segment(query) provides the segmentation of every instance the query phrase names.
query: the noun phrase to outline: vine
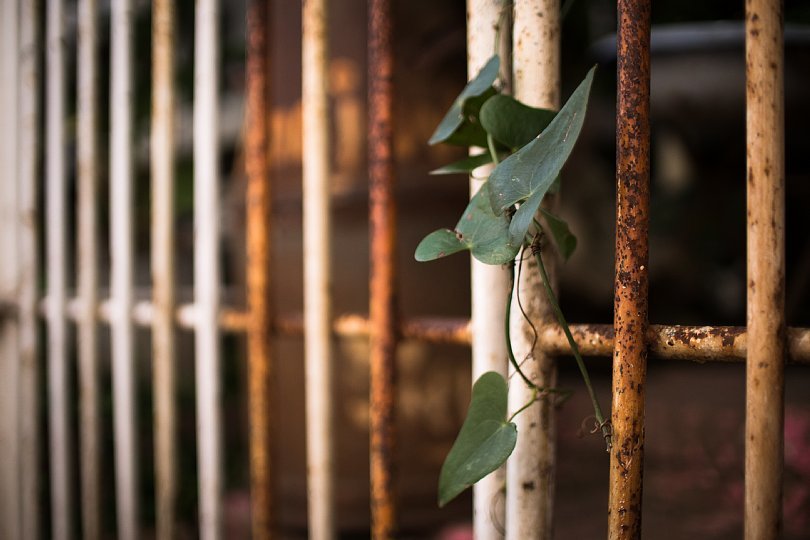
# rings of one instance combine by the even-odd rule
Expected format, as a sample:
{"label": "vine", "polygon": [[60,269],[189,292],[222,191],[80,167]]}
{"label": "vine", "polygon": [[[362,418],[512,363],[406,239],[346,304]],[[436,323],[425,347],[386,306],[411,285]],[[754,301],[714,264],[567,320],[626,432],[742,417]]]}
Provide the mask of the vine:
{"label": "vine", "polygon": [[507,382],[496,372],[484,373],[474,384],[468,413],[458,436],[442,467],[439,483],[439,505],[443,506],[463,491],[502,465],[513,451],[518,436],[513,419],[543,396],[560,391],[539,386],[524,373],[512,350],[509,326],[516,265],[522,264],[517,258],[522,248],[535,258],[550,306],[569,343],[591,400],[596,421],[595,432],[600,430],[609,451],[612,440],[610,423],[604,416],[578,348],[551,286],[543,259],[543,240],[548,232],[561,256],[567,260],[576,248],[576,239],[564,221],[541,207],[544,196],[557,190],[561,170],[580,135],[595,69],[591,69],[559,112],[530,107],[498,90],[499,57],[495,54],[464,88],[429,140],[430,144],[444,143],[467,147],[479,147],[487,150],[434,170],[433,174],[471,173],[475,168],[492,163],[494,168],[470,201],[454,229],[440,229],[426,236],[417,247],[414,257],[419,261],[428,261],[469,250],[474,258],[486,264],[509,266],[512,284],[506,297],[507,304],[505,323],[508,359],[521,380],[532,390],[532,399],[507,418]]}

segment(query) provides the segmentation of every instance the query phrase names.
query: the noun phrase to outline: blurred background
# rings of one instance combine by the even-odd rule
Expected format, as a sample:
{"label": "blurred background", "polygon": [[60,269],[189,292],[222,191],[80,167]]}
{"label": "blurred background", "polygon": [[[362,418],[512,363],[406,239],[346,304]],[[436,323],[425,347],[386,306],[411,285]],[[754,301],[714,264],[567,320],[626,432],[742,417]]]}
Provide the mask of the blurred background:
{"label": "blurred background", "polygon": [[[652,207],[650,253],[650,322],[659,324],[745,325],[745,155],[743,1],[687,2],[656,0],[653,5],[652,86]],[[394,1],[397,191],[399,208],[399,295],[401,314],[464,317],[469,315],[469,262],[464,254],[424,265],[412,260],[418,240],[435,228],[454,225],[466,204],[468,184],[466,176],[429,176],[428,171],[461,157],[460,148],[427,146],[427,139],[467,79],[465,1]],[[744,397],[743,364],[688,364],[651,358],[648,373],[644,529],[650,539],[739,538],[742,532]],[[560,272],[561,305],[571,323],[612,322],[615,178],[615,4],[604,0],[577,0],[563,22],[563,97],[567,97],[593,63],[599,66],[583,134],[564,172],[561,213],[579,239],[578,250]],[[404,538],[446,538],[467,528],[472,516],[469,493],[440,511],[435,504],[439,468],[462,422],[470,395],[469,349],[403,341],[399,349],[398,468],[399,522]],[[332,159],[334,302],[336,314],[368,311],[367,180],[365,164],[366,4],[363,0],[333,0],[331,7],[330,105],[335,150]],[[301,136],[300,3],[273,1],[272,128],[273,197],[273,303],[277,314],[302,311],[301,156],[308,144]],[[786,0],[787,316],[789,326],[810,327],[810,139],[805,125],[810,115],[810,3]],[[575,392],[559,411],[556,538],[602,538],[606,530],[608,460],[600,437],[580,434],[590,406],[572,361],[560,359],[560,385]],[[244,190],[242,128],[244,85],[245,0],[222,3],[223,47],[221,62],[223,217],[222,254],[228,304],[244,305]],[[368,364],[365,340],[338,341],[336,421],[338,522],[343,538],[368,538]],[[306,537],[303,348],[299,338],[278,338],[274,344],[278,514],[284,539]],[[225,336],[224,380],[227,538],[249,536],[246,379],[243,340]],[[785,478],[785,538],[810,538],[810,369],[794,366],[786,371]],[[193,1],[179,0],[177,50],[178,124],[177,193],[179,286],[192,285],[192,159]],[[151,66],[149,1],[136,2],[137,283],[149,287],[149,207],[148,150]],[[182,537],[197,537],[197,495],[192,333],[179,333],[180,525]],[[154,474],[152,468],[150,350],[147,330],[139,330],[139,401],[142,508],[145,533],[154,526]],[[106,400],[104,414],[106,533],[115,535],[109,358],[102,356]],[[607,358],[589,360],[603,404],[609,402],[610,369]],[[100,85],[102,145],[108,132],[108,88]],[[109,66],[109,28],[101,30],[100,66]],[[68,10],[69,51],[75,50],[75,5]]]}

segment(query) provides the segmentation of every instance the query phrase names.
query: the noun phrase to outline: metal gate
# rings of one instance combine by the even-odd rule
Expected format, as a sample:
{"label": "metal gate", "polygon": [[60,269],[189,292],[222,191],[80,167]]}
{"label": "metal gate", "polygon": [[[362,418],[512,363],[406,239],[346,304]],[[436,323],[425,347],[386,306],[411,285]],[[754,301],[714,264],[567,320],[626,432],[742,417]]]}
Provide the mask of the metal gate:
{"label": "metal gate", "polygon": [[[219,252],[218,94],[219,2],[206,0],[196,2],[194,62],[194,302],[181,303],[175,285],[174,221],[175,7],[170,0],[154,0],[152,9],[151,224],[151,286],[147,300],[135,297],[133,248],[133,11],[131,0],[111,2],[110,134],[109,179],[110,285],[108,294],[100,291],[97,246],[100,166],[96,126],[100,70],[96,58],[99,7],[95,0],[79,0],[76,153],[76,291],[68,290],[67,157],[65,9],[63,0],[3,0],[0,117],[7,139],[0,148],[4,179],[0,185],[0,247],[9,257],[0,270],[2,378],[2,537],[33,539],[41,536],[39,494],[48,482],[53,537],[71,538],[79,508],[84,538],[100,537],[98,323],[110,325],[118,538],[140,538],[134,344],[136,326],[152,328],[157,537],[174,538],[180,442],[177,437],[175,329],[194,329],[200,533],[205,539],[222,537],[222,429],[219,334],[227,331],[247,334],[252,536],[267,539],[274,529],[269,384],[274,372],[270,344],[273,334],[305,335],[310,538],[335,538],[332,337],[368,335],[371,346],[371,534],[378,539],[393,537],[398,513],[393,491],[395,348],[401,338],[472,345],[473,376],[507,369],[502,324],[508,273],[501,268],[472,263],[472,319],[398,318],[395,285],[396,245],[392,113],[394,95],[390,0],[369,0],[369,137],[371,279],[369,315],[333,315],[329,290],[330,270],[329,128],[327,122],[327,0],[303,1],[304,231],[305,265],[305,317],[271,313],[269,269],[271,184],[269,178],[269,3],[250,0],[247,15],[247,73],[245,126],[247,301],[243,308],[224,302]],[[584,355],[613,356],[613,450],[610,458],[609,537],[640,537],[646,364],[648,355],[702,362],[733,358],[747,364],[745,530],[747,539],[777,538],[780,528],[783,449],[783,369],[785,361],[810,364],[810,331],[784,325],[784,143],[782,21],[779,0],[746,1],[748,248],[748,327],[649,326],[647,316],[649,177],[650,0],[619,0],[615,320],[612,325],[572,325],[573,334]],[[548,537],[552,528],[555,425],[551,403],[540,402],[522,417],[520,443],[507,467],[475,486],[475,538],[501,538],[494,521],[505,522],[507,538]],[[513,93],[532,106],[560,106],[560,2],[545,0],[514,0]],[[469,73],[475,73],[493,51],[504,1],[468,0]],[[534,365],[527,366],[542,386],[555,382],[555,357],[570,352],[562,330],[549,320],[541,303],[531,315],[543,321],[534,352],[531,339],[515,343],[522,354],[532,353]],[[72,355],[67,325],[77,329],[78,396],[70,395],[67,375]],[[505,516],[494,516],[489,503],[505,479],[508,487]],[[78,440],[81,505],[73,497],[73,440]],[[72,433],[71,405],[78,401],[79,433]],[[47,416],[48,456],[38,453]],[[539,277],[528,273],[518,287],[536,288]],[[47,380],[46,413],[39,413],[40,394]],[[38,370],[39,348],[47,355],[46,372]],[[527,401],[514,387],[510,407]],[[513,336],[520,336],[523,322],[515,319]],[[39,463],[48,459],[47,478]]]}

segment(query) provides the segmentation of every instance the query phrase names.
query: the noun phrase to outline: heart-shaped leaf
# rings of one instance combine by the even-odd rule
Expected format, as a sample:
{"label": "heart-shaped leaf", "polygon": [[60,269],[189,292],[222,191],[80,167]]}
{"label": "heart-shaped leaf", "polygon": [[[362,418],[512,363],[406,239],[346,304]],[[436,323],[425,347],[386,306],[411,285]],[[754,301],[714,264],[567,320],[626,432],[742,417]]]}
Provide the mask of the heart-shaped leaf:
{"label": "heart-shaped leaf", "polygon": [[518,239],[522,240],[542,200],[570,155],[581,130],[594,73],[595,67],[588,72],[586,77],[573,93],[565,105],[541,134],[497,166],[489,178],[491,202],[494,211],[499,215],[515,204],[520,204],[510,227],[510,239],[513,243]]}
{"label": "heart-shaped leaf", "polygon": [[541,133],[550,123],[556,115],[554,111],[527,106],[510,96],[497,94],[493,96],[482,105],[479,115],[481,126],[498,141],[510,148],[521,148]]}
{"label": "heart-shaped leaf", "polygon": [[[483,94],[490,90],[498,75],[500,64],[499,58],[496,54],[488,61],[477,75],[466,85],[442,120],[429,140],[430,145],[448,140],[465,121],[465,102],[469,99]],[[483,105],[482,101],[478,106]]]}
{"label": "heart-shaped leaf", "polygon": [[514,423],[506,422],[507,404],[507,383],[499,373],[487,372],[480,377],[473,386],[471,400],[467,415],[459,434],[443,465],[440,475],[438,500],[440,508],[466,489],[492,472],[502,465],[513,451],[517,436],[517,430]]}
{"label": "heart-shaped leaf", "polygon": [[570,230],[568,225],[565,221],[549,212],[543,208],[539,208],[542,214],[557,248],[563,258],[567,261],[577,246],[577,238]]}
{"label": "heart-shaped leaf", "polygon": [[417,247],[414,258],[419,261],[429,261],[468,249],[475,258],[487,264],[498,265],[512,261],[517,254],[520,244],[513,244],[509,239],[509,221],[506,215],[496,216],[493,212],[490,204],[489,183],[485,182],[469,203],[454,230],[444,229],[437,230],[423,239]]}

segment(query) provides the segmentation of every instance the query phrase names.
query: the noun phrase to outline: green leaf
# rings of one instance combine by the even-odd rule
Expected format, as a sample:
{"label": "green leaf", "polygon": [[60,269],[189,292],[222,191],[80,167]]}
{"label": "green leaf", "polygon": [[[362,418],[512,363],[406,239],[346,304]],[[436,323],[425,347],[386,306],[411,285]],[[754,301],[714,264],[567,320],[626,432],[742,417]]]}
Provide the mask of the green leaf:
{"label": "green leaf", "polygon": [[[469,99],[486,93],[491,90],[492,85],[497,78],[500,65],[499,57],[495,55],[487,62],[481,70],[465,87],[453,103],[450,109],[442,120],[429,140],[430,145],[448,140],[464,122],[466,117],[465,104]],[[484,102],[480,101],[479,108]]]}
{"label": "green leaf", "polygon": [[581,130],[586,110],[595,67],[588,72],[586,77],[545,130],[536,138],[498,165],[490,176],[490,191],[492,208],[497,214],[501,214],[507,209],[516,204],[520,204],[510,227],[510,241],[522,240],[542,200],[570,155]]}
{"label": "green leaf", "polygon": [[492,162],[492,157],[487,151],[486,153],[470,156],[436,169],[430,172],[431,175],[442,175],[462,173],[468,174],[475,169],[481,166],[488,164]]}
{"label": "green leaf", "polygon": [[442,142],[453,145],[466,147],[475,146],[485,147],[487,134],[481,125],[479,119],[480,110],[483,105],[488,99],[497,94],[495,88],[490,88],[481,95],[468,98],[464,103],[463,108],[463,120],[460,126],[447,138]]}
{"label": "green leaf", "polygon": [[568,225],[565,221],[549,212],[543,208],[540,208],[549,230],[556,245],[558,250],[566,262],[573,253],[577,245],[577,238],[570,230]]}
{"label": "green leaf", "polygon": [[513,216],[509,226],[508,235],[511,243],[521,243],[525,238],[526,234],[534,219],[545,193],[540,191],[536,191],[525,201],[518,207]]}
{"label": "green leaf", "polygon": [[417,247],[414,258],[419,261],[428,261],[443,257],[462,250],[469,249],[474,257],[483,263],[495,265],[504,264],[513,260],[519,249],[521,243],[513,244],[509,238],[509,220],[505,215],[497,216],[493,213],[490,203],[489,183],[485,182],[469,203],[457,225],[455,230],[441,229],[432,233],[423,239]]}
{"label": "green leaf", "polygon": [[440,507],[445,505],[466,489],[492,472],[502,465],[513,451],[518,433],[515,424],[505,421],[507,410],[507,385],[503,377],[495,372],[487,372],[480,377],[473,386],[471,401],[466,418],[459,434],[443,465],[440,475],[438,501]]}
{"label": "green leaf", "polygon": [[484,103],[480,111],[480,122],[483,128],[497,140],[510,148],[521,148],[541,133],[550,123],[556,115],[555,111],[530,107],[509,96],[503,95],[494,95]]}
{"label": "green leaf", "polygon": [[431,233],[422,240],[415,251],[415,259],[420,262],[428,261],[444,257],[463,250],[469,249],[469,247],[459,239],[457,233],[448,229],[440,229]]}

